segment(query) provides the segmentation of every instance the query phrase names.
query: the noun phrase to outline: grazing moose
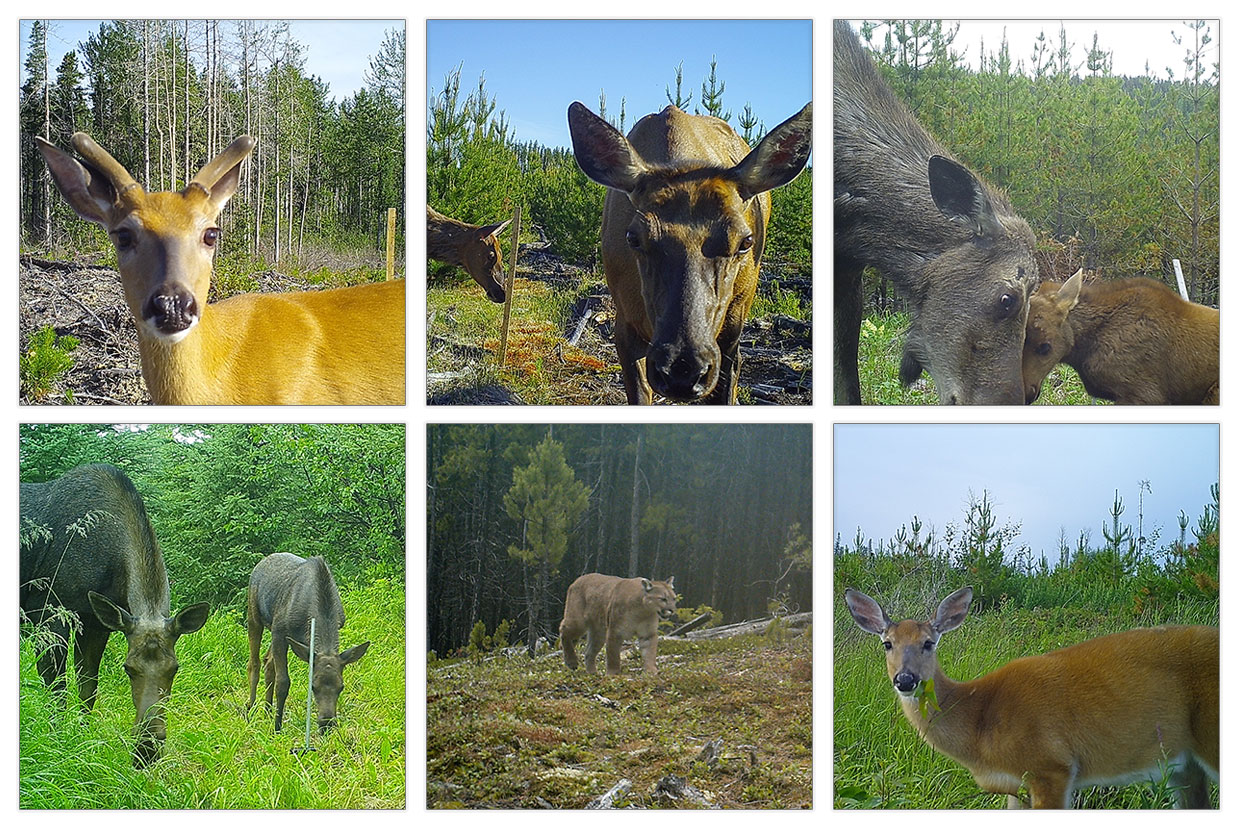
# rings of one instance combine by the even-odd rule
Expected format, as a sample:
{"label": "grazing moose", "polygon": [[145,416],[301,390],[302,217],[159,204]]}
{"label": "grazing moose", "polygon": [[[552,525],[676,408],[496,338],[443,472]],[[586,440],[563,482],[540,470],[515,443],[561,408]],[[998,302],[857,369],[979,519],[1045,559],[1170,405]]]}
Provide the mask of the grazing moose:
{"label": "grazing moose", "polygon": [[442,215],[427,205],[427,254],[429,258],[448,264],[462,266],[484,290],[491,301],[501,303],[505,301],[504,274],[499,236],[506,228],[511,220],[485,226],[475,226]]}
{"label": "grazing moose", "polygon": [[261,560],[254,569],[249,582],[247,606],[247,627],[250,652],[247,672],[250,686],[249,711],[255,703],[259,672],[261,642],[264,629],[271,629],[271,643],[263,664],[266,692],[266,704],[270,709],[274,688],[276,700],[275,731],[281,731],[285,704],[290,688],[287,655],[290,646],[300,660],[309,662],[310,619],[315,619],[313,692],[320,732],[326,732],[335,722],[338,698],[343,688],[343,671],[346,666],[361,659],[370,645],[369,640],[338,654],[339,630],[345,625],[345,617],[335,582],[324,559],[318,556],[307,559],[288,553],[274,553]]}
{"label": "grazing moose", "polygon": [[1033,234],[1026,222],[1014,213],[1006,198],[952,158],[893,94],[846,21],[836,20],[834,32],[834,399],[837,404],[861,403],[858,350],[862,313],[861,273],[867,264],[878,269],[909,302],[911,321],[900,369],[901,382],[909,385],[925,370],[932,376],[942,404],[1020,404],[1024,399],[1020,364],[1029,294],[1037,282]]}
{"label": "grazing moose", "polygon": [[126,301],[137,325],[143,377],[154,404],[404,404],[405,294],[404,279],[332,290],[271,294],[243,294],[207,305],[214,255],[222,234],[215,220],[238,187],[241,164],[256,146],[254,137],[240,136],[208,164],[179,192],[146,192],[122,165],[84,133],[75,133],[72,143],[84,160],[80,162],[39,137],[35,139],[59,190],[79,216],[102,226],[114,242]]}
{"label": "grazing moose", "polygon": [[567,111],[575,157],[586,176],[608,188],[601,228],[602,258],[606,279],[616,307],[615,338],[628,404],[650,404],[653,391],[672,400],[735,403],[738,384],[740,331],[754,299],[771,210],[769,190],[792,181],[807,163],[811,148],[812,104],[775,128],[752,151],[727,123],[717,118],[687,114],[673,106],[639,120],[626,137],[577,101]]}
{"label": "grazing moose", "polygon": [[1063,283],[1043,282],[1031,297],[1022,365],[1026,403],[1032,403],[1039,397],[1044,380],[1056,363],[1064,362],[1077,370],[1089,395],[1123,404],[1219,404],[1220,311],[1185,300],[1163,283],[1141,277],[1084,283],[1082,270]]}
{"label": "grazing moose", "polygon": [[944,598],[932,620],[892,622],[874,598],[849,588],[844,599],[857,625],[881,638],[885,650],[888,673],[906,718],[932,747],[964,764],[985,791],[1009,795],[1009,807],[1020,807],[1019,788],[1028,788],[1034,808],[1069,808],[1074,790],[1088,786],[1124,784],[1145,779],[1159,780],[1170,769],[1183,806],[1210,807],[1208,776],[1219,779],[1219,629],[1207,626],[1173,626],[1139,629],[1103,636],[1052,652],[1015,660],[978,679],[958,683],[945,676],[935,654],[940,637],[963,624],[973,593],[967,586]]}
{"label": "grazing moose", "polygon": [[157,760],[166,737],[165,707],[178,665],[174,648],[180,636],[200,630],[208,618],[209,605],[197,602],[174,615],[170,613],[169,583],[158,542],[148,520],[142,498],[125,474],[111,465],[87,465],[72,469],[54,481],[20,484],[21,545],[20,554],[20,608],[29,621],[49,628],[53,642],[38,658],[38,671],[47,686],[64,688],[71,623],[63,611],[75,614],[80,625],[72,636],[79,695],[88,712],[95,704],[100,662],[110,634],[115,631],[123,632],[129,649],[123,666],[129,677],[135,711],[133,762],[139,768]]}

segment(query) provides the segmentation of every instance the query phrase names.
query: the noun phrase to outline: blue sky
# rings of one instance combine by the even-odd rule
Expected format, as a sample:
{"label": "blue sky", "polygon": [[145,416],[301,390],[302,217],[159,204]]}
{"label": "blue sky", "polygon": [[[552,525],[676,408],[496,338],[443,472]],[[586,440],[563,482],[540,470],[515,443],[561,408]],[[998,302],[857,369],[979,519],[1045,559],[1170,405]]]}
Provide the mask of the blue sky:
{"label": "blue sky", "polygon": [[[290,22],[290,31],[294,39],[304,46],[305,67],[308,74],[316,75],[328,83],[330,97],[338,100],[349,96],[364,86],[363,74],[369,67],[370,58],[378,53],[388,30],[402,27],[406,24],[400,20],[300,20]],[[48,42],[53,74],[67,50],[75,49],[91,35],[97,32],[102,21],[96,20],[53,20]],[[29,20],[21,20],[20,65],[24,65],[28,43]],[[201,21],[191,21],[191,38],[195,38],[195,26],[201,39]]]}
{"label": "blue sky", "polygon": [[1072,545],[1082,529],[1088,529],[1094,546],[1103,544],[1102,530],[1118,488],[1125,510],[1120,520],[1136,528],[1139,482],[1148,479],[1153,492],[1144,493],[1144,524],[1147,539],[1157,527],[1159,548],[1178,538],[1177,514],[1183,509],[1193,525],[1210,499],[1210,486],[1219,480],[1219,426],[1211,424],[1025,425],[864,425],[840,424],[834,429],[834,534],[850,542],[859,526],[869,539],[889,539],[916,515],[940,535],[949,522],[961,528],[971,494],[989,493],[999,525],[1021,524],[1019,543],[1027,544],[1037,556],[1043,550],[1052,564],[1058,559],[1058,538],[1061,525]]}
{"label": "blue sky", "polygon": [[533,140],[549,146],[570,146],[565,112],[572,101],[579,100],[597,113],[600,90],[606,93],[609,116],[618,115],[621,98],[625,98],[626,131],[637,118],[661,110],[668,103],[664,89],[674,86],[676,66],[683,62],[683,92],[691,93],[696,104],[701,85],[708,75],[712,56],[717,60],[717,76],[725,83],[724,106],[738,115],[747,101],[768,129],[790,117],[812,99],[812,21],[694,20],[593,21],[571,20],[491,21],[427,21],[426,100],[441,89],[446,75],[461,66],[461,99],[475,88],[484,73],[487,91],[504,111],[518,140]]}

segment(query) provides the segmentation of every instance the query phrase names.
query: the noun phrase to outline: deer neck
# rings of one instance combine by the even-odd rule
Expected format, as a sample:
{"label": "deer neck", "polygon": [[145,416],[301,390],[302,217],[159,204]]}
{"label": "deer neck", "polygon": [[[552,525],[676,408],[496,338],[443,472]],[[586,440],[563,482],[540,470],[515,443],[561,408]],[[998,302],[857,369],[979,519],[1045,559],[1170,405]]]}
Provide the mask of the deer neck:
{"label": "deer neck", "polygon": [[221,371],[227,361],[228,343],[220,337],[214,306],[205,305],[199,323],[183,340],[173,343],[154,337],[139,327],[139,344],[143,377],[155,405],[205,404],[228,404],[233,401],[222,397]]}
{"label": "deer neck", "polygon": [[923,717],[918,699],[900,696],[901,706],[906,717],[923,738],[935,749],[958,760],[967,767],[972,767],[977,754],[974,740],[968,736],[973,730],[979,714],[984,712],[988,696],[981,681],[956,682],[945,675],[936,663],[933,679],[934,693],[939,709],[935,710],[927,700]]}

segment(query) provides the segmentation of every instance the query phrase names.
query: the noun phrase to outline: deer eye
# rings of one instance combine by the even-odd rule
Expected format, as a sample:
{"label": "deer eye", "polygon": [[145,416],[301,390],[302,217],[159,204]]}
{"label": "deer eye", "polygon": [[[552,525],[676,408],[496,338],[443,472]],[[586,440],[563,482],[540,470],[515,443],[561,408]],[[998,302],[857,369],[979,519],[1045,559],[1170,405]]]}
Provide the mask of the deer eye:
{"label": "deer eye", "polygon": [[1051,343],[1045,342],[1038,345],[1035,350],[1038,355],[1043,356],[1048,355],[1051,350]]}
{"label": "deer eye", "polygon": [[217,244],[221,234],[221,230],[216,227],[205,229],[203,236],[203,242],[205,246],[214,248]]}
{"label": "deer eye", "polygon": [[113,233],[114,242],[118,250],[127,251],[136,245],[136,237],[133,231],[127,228],[120,228]]}
{"label": "deer eye", "polygon": [[748,252],[753,248],[755,243],[753,234],[747,235],[741,240],[737,251],[737,256]]}

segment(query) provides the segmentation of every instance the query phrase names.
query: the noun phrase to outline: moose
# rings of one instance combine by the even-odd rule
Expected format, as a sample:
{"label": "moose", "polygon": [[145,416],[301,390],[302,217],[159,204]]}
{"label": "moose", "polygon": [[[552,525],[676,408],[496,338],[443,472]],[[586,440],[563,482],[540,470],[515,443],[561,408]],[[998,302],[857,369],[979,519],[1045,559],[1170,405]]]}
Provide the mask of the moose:
{"label": "moose", "polygon": [[223,235],[215,220],[238,188],[241,166],[257,144],[251,136],[240,136],[214,158],[179,192],[146,192],[121,164],[86,134],[78,132],[71,138],[81,162],[41,138],[35,139],[58,189],[78,215],[105,228],[114,244],[126,302],[137,325],[142,375],[154,404],[404,404],[405,294],[404,279],[319,291],[241,294],[207,305],[214,256]]}
{"label": "moose", "polygon": [[504,303],[506,296],[504,282],[505,278],[499,237],[509,224],[511,219],[495,224],[480,226],[465,223],[445,216],[427,205],[427,257],[441,262],[462,267],[484,290],[489,299],[496,303]]}
{"label": "moose", "polygon": [[1039,397],[1045,377],[1061,361],[1077,370],[1089,395],[1123,404],[1219,404],[1220,313],[1217,309],[1189,302],[1161,282],[1143,277],[1103,280],[1086,285],[1081,269],[1064,283],[1043,282],[1031,296],[1022,366],[1026,403],[1032,403]]}
{"label": "moose", "polygon": [[67,651],[71,630],[80,701],[89,712],[95,704],[100,663],[111,632],[123,633],[129,649],[123,666],[129,678],[135,711],[133,764],[140,769],[157,760],[166,739],[165,709],[178,664],[174,649],[180,636],[201,630],[209,615],[208,603],[195,603],[171,615],[169,583],[161,551],[140,495],[125,473],[110,465],[99,464],[76,467],[53,481],[20,484],[20,607],[25,619],[50,631],[50,643],[37,658],[38,673],[49,687],[63,690],[66,682]]}
{"label": "moose", "polygon": [[290,687],[287,657],[290,646],[300,660],[310,662],[310,621],[315,618],[314,658],[311,690],[314,696],[320,733],[326,733],[335,723],[338,699],[343,687],[343,671],[346,666],[361,659],[369,648],[369,640],[339,653],[339,630],[345,626],[345,616],[336,585],[326,561],[317,556],[306,559],[290,553],[272,553],[258,562],[250,577],[247,599],[247,628],[249,644],[248,673],[250,696],[246,709],[247,714],[255,703],[259,675],[260,651],[264,628],[271,630],[271,641],[267,654],[262,660],[266,691],[265,704],[270,709],[274,690],[276,699],[275,732],[281,730],[285,705]]}
{"label": "moose", "polygon": [[673,106],[640,119],[626,137],[578,101],[569,105],[568,120],[576,160],[587,177],[608,188],[601,227],[602,263],[616,310],[614,336],[628,404],[651,404],[653,392],[672,400],[727,404],[736,402],[740,364],[739,339],[755,295],[771,209],[770,190],[792,181],[806,165],[811,149],[812,103],[770,131],[753,151],[722,119],[688,114]]}
{"label": "moose", "polygon": [[852,588],[845,591],[845,603],[861,630],[881,637],[888,675],[906,719],[934,749],[962,763],[985,791],[1008,795],[1009,807],[1022,807],[1018,790],[1027,788],[1034,808],[1071,808],[1073,791],[1084,787],[1163,779],[1169,770],[1183,806],[1209,808],[1209,777],[1219,779],[1219,629],[1211,626],[1170,626],[1130,630],[1088,640],[1054,652],[1017,659],[973,681],[955,682],[944,674],[935,651],[941,636],[963,624],[974,592],[968,585],[943,598],[932,620],[894,622],[873,598]]}
{"label": "moose", "polygon": [[834,399],[837,404],[861,404],[858,353],[863,312],[862,269],[873,265],[908,300],[911,319],[899,372],[902,383],[911,385],[925,369],[933,380],[942,404],[1020,404],[1024,398],[1020,372],[1029,294],[1038,282],[1034,236],[1027,223],[1014,212],[1007,198],[950,156],[893,94],[846,21],[836,20],[834,30]]}

